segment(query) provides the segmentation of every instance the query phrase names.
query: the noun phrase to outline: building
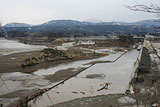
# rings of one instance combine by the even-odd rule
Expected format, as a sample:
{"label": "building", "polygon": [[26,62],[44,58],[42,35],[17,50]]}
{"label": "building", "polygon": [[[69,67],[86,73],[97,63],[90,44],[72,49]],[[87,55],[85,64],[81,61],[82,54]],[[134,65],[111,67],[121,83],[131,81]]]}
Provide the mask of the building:
{"label": "building", "polygon": [[95,42],[90,40],[88,41],[78,41],[77,45],[91,45],[95,44]]}

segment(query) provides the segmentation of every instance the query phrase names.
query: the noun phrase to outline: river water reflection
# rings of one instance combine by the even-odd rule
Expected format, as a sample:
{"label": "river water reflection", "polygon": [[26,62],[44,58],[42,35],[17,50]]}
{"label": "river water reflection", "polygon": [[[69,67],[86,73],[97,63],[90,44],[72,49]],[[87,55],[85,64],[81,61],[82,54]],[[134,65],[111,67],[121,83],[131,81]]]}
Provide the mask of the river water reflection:
{"label": "river water reflection", "polygon": [[24,44],[14,40],[8,40],[4,38],[0,38],[0,56],[5,55],[11,54],[14,53],[25,52],[30,51],[41,50],[47,47],[43,46],[38,46],[34,45]]}
{"label": "river water reflection", "polygon": [[[106,95],[112,93],[124,93],[127,88],[131,76],[133,71],[134,63],[135,62],[138,55],[138,51],[134,50],[128,52],[120,58],[120,59],[113,63],[105,63],[97,64],[86,70],[81,73],[75,77],[72,78],[64,83],[64,84],[57,87],[47,92],[51,99],[54,104],[62,102],[67,101],[78,98],[91,96],[100,95]],[[35,104],[34,105],[31,101],[33,107],[40,107],[52,105],[52,104],[45,93],[43,96],[38,99],[37,100]],[[98,74],[102,75],[103,73],[103,78],[86,78],[86,75],[93,75],[95,74],[99,75]],[[110,82],[109,88],[108,90],[96,91],[99,89],[103,87],[106,82]],[[117,58],[115,57],[114,57],[115,59]]]}
{"label": "river water reflection", "polygon": [[[64,84],[57,87],[47,92],[49,96],[50,96],[53,103],[54,104],[78,98],[91,96],[100,95],[106,95],[112,93],[124,93],[126,89],[130,79],[133,70],[134,64],[138,55],[138,51],[134,50],[132,50],[123,55],[120,59],[113,63],[102,63],[93,65],[92,67],[84,71],[75,77],[72,78],[65,82]],[[3,74],[3,78],[10,87],[7,87],[10,89],[9,92],[12,92],[16,90],[22,89],[26,89],[43,88],[43,86],[50,85],[50,84],[47,80],[43,79],[43,75],[53,74],[57,71],[64,69],[72,68],[85,67],[90,66],[88,65],[83,65],[85,64],[94,61],[112,61],[122,54],[122,52],[118,52],[114,54],[110,54],[109,56],[102,57],[97,59],[89,60],[78,61],[66,64],[62,64],[56,67],[51,68],[47,69],[39,70],[34,73],[35,75],[28,74],[16,73]],[[0,55],[6,55],[14,53],[29,51],[38,50],[45,48],[45,46],[39,46],[23,44],[16,41],[11,40],[7,40],[3,38],[0,38]],[[38,99],[34,105],[31,101],[32,107],[42,107],[52,105],[52,104],[45,93],[43,96]],[[112,84],[110,85],[109,86],[109,90],[96,91],[99,89],[103,87],[106,82],[110,82]],[[0,88],[1,95],[7,93],[6,88],[4,86]],[[91,75],[100,75],[104,76],[100,78],[88,78],[86,77]],[[0,101],[9,102],[9,100],[7,99],[0,99]],[[68,48],[71,44],[67,44]],[[54,82],[52,85],[55,84]]]}

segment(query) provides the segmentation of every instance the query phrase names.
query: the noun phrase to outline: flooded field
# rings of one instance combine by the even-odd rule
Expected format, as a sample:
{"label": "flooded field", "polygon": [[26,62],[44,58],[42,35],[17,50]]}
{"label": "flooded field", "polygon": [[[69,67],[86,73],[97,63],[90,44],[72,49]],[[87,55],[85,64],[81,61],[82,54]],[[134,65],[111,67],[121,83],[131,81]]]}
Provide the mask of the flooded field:
{"label": "flooded field", "polygon": [[[56,96],[56,100],[54,96],[53,100],[54,104],[61,102],[66,101],[77,98],[88,96],[98,95],[112,93],[118,92],[122,92],[126,89],[114,90],[110,86],[108,87],[112,89],[109,92],[108,90],[96,91],[100,88],[103,87],[105,82],[112,82],[111,86],[115,87],[117,83],[122,77],[117,80],[112,80],[115,76],[119,75],[120,72],[124,69],[125,71],[121,73],[123,77],[124,76],[128,76],[127,78],[131,77],[129,76],[132,71],[134,60],[136,59],[138,52],[134,50],[134,51],[127,52],[125,55],[116,62],[115,63],[97,64],[86,70],[77,76],[65,82],[65,84],[58,87],[48,92],[50,96],[51,95]],[[0,102],[1,100],[3,104],[7,104],[17,100],[20,97],[16,96],[21,93],[21,90],[25,94],[27,90],[39,89],[40,88],[41,89],[52,86],[58,83],[55,82],[53,83],[48,80],[44,80],[44,75],[54,74],[56,72],[60,70],[70,68],[74,68],[75,71],[80,68],[82,67],[86,67],[90,66],[84,64],[97,60],[101,61],[106,60],[112,61],[114,60],[122,54],[122,52],[118,52],[118,53],[103,57],[96,59],[91,60],[77,61],[63,65],[63,64],[56,67],[40,70],[37,71],[32,74],[27,74],[18,72],[16,73],[3,73],[0,78],[4,80],[2,82],[1,80],[0,94],[1,92],[0,98]],[[38,100],[37,99],[36,106],[41,106],[39,105],[42,99],[43,101],[44,99],[48,102],[48,98],[46,99],[47,96],[46,97],[44,93],[44,96]],[[101,75],[104,77],[92,78],[87,78],[87,75],[93,75],[96,74]],[[13,95],[9,97],[2,96],[7,94],[10,93],[16,93],[15,92],[18,94],[14,95]],[[130,65],[130,70],[129,68],[125,69],[125,64]],[[129,80],[127,80],[125,84],[126,88]],[[50,105],[50,103],[46,103],[42,107],[47,105],[48,104]],[[131,63],[125,63],[126,60]],[[127,59],[122,62],[121,62],[123,59]],[[128,70],[129,74],[126,75],[126,74]],[[119,68],[114,68],[114,66],[116,66]],[[120,82],[123,83],[123,80]]]}
{"label": "flooded field", "polygon": [[[47,106],[58,103],[71,100],[74,99],[83,97],[99,95],[106,95],[112,93],[124,93],[127,87],[133,70],[134,64],[138,55],[138,51],[134,50],[128,52],[118,60],[114,63],[109,63],[97,64],[86,70],[81,73],[75,77],[72,78],[64,83],[64,84],[57,87],[49,91],[41,97],[37,99],[35,104],[31,103],[33,107],[40,107]],[[106,89],[99,91],[98,90],[102,88],[107,82],[111,83],[108,87],[110,88]],[[93,76],[93,78],[87,78],[87,75],[102,75],[98,78]],[[117,58],[115,56],[110,59],[108,55],[108,60],[113,60],[113,58]],[[48,96],[50,97],[52,101],[48,98]]]}
{"label": "flooded field", "polygon": [[[115,50],[112,48],[107,48],[105,49],[95,49],[97,50],[90,49],[91,52],[101,53],[105,53],[109,55],[95,59],[83,60],[71,62],[63,64],[59,64],[58,66],[47,68],[49,69],[41,69],[31,73],[26,74],[21,72],[5,73],[1,73],[0,78],[0,102],[6,106],[17,100],[22,96],[29,95],[36,90],[47,88],[53,86],[57,84],[63,80],[63,78],[55,82],[50,80],[51,79],[46,79],[46,76],[50,76],[55,74],[60,71],[67,72],[77,72],[82,70],[82,72],[66,81],[63,85],[59,85],[51,90],[45,93],[37,99],[34,104],[31,100],[30,104],[34,107],[42,107],[47,106],[74,99],[84,97],[100,95],[105,95],[113,93],[124,93],[127,87],[131,77],[135,61],[138,56],[139,51],[133,50],[126,52],[113,51]],[[0,49],[1,55],[7,55],[12,53],[16,53],[28,51],[39,50],[45,48],[45,46],[41,46],[29,45],[10,40],[0,39]],[[56,47],[59,49],[66,50],[74,45],[72,42],[68,43],[65,43],[61,46]],[[83,71],[87,66],[91,68],[89,68]],[[105,85],[107,84],[105,83],[109,83],[107,88]],[[6,49],[7,51],[3,50]],[[117,60],[115,59],[120,58]],[[101,88],[106,87],[103,89]]]}
{"label": "flooded field", "polygon": [[[47,85],[49,84],[49,81],[44,79],[43,78],[43,77],[36,76],[34,75],[28,74],[17,72],[13,73],[4,73],[0,75],[0,103],[5,105],[6,106],[11,103],[17,100],[22,96],[27,94],[27,92],[34,90]],[[3,96],[4,95],[6,96]]]}
{"label": "flooded field", "polygon": [[45,46],[40,46],[32,45],[24,44],[14,40],[8,40],[4,38],[0,38],[0,56],[3,55],[8,55],[14,53],[24,52],[31,51],[40,50],[45,48]]}
{"label": "flooded field", "polygon": [[66,64],[61,64],[57,66],[52,68],[52,67],[48,69],[45,69],[39,70],[33,73],[36,75],[43,75],[54,74],[55,72],[63,69],[74,68],[76,69],[82,67],[87,67],[91,65],[87,63],[90,63],[88,62],[99,61],[112,61],[122,54],[122,52],[118,52],[115,54],[111,54],[108,56],[103,57],[96,59],[89,60],[77,61]]}

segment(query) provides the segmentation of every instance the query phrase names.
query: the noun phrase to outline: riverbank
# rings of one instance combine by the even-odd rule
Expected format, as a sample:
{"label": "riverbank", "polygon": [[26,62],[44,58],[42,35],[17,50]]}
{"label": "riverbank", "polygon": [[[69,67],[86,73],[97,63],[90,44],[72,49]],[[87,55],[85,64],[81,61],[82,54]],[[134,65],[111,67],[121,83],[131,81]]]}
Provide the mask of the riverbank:
{"label": "riverbank", "polygon": [[[2,89],[2,92],[5,94],[0,95],[0,100],[4,101],[8,100],[6,101],[11,104],[7,106],[11,106],[14,104],[16,105],[20,103],[21,99],[25,100],[24,99],[28,96],[28,98],[31,98],[36,96],[37,95],[39,96],[42,91],[43,93],[43,90],[41,90],[43,86],[44,85],[49,87],[50,86],[58,84],[57,82],[63,80],[64,80],[71,77],[75,74],[75,75],[78,74],[86,69],[88,65],[87,66],[84,64],[94,60],[88,60],[86,61],[77,61],[71,64],[72,67],[74,67],[74,68],[70,68],[69,63],[65,66],[63,63],[64,67],[60,66],[61,69],[66,68],[65,70],[60,70],[60,69],[55,73],[53,73],[57,70],[53,70],[51,69],[53,75],[41,76],[38,76],[30,74],[25,75],[21,73],[19,74],[9,73],[7,74],[3,73],[3,79],[5,82],[6,83],[10,83],[5,85],[7,86],[3,88],[5,88],[9,86],[9,90],[7,93],[4,89],[5,93],[4,93]],[[117,58],[123,53],[122,52],[115,54],[111,54],[111,55],[96,59],[95,60],[109,60],[114,61],[116,57]],[[12,101],[14,101],[10,99],[17,99],[15,98],[19,98],[19,100],[15,100],[14,103],[11,103],[10,100]],[[82,68],[83,67],[79,68],[79,67],[82,63],[83,64],[86,66]],[[46,79],[50,81],[49,83],[46,83]],[[46,72],[46,75],[48,71],[46,70],[42,72]],[[15,87],[10,88],[13,84]],[[18,83],[22,81],[22,83],[20,84]],[[25,87],[25,91],[24,89],[23,87]],[[4,98],[6,98],[6,100],[3,99]],[[2,102],[3,103],[1,104],[6,104],[4,103]],[[17,86],[15,85],[16,83],[17,85]],[[61,82],[60,84],[61,87]],[[76,67],[75,65],[76,63]],[[16,86],[16,90],[15,88]],[[42,77],[42,80],[41,78]],[[44,77],[46,78],[43,78]],[[17,88],[18,87],[20,88]]]}
{"label": "riverbank", "polygon": [[[42,95],[42,99],[38,97],[39,101],[44,101],[48,102],[48,97],[45,96],[49,93],[49,96],[53,94],[53,98],[57,98],[52,100],[54,101],[54,104],[61,102],[92,95],[92,96],[97,95],[102,95],[111,93],[120,92],[124,91],[126,84],[128,84],[129,76],[125,76],[128,78],[124,78],[124,75],[131,75],[126,71],[130,71],[130,70],[138,52],[135,50],[124,53],[125,48],[119,51],[121,52],[115,51],[116,47],[107,48],[93,49],[81,47],[75,47],[70,43],[65,43],[67,44],[57,47],[63,50],[64,52],[68,53],[69,59],[59,59],[48,61],[43,60],[37,64],[32,66],[27,66],[24,68],[21,66],[26,58],[32,58],[38,56],[40,53],[40,51],[25,52],[12,54],[3,56],[0,57],[0,71],[3,72],[1,76],[3,81],[0,91],[1,95],[0,96],[0,100],[1,104],[7,105],[12,107],[14,105],[20,104],[22,99],[24,100],[27,98],[33,98],[32,101],[37,98],[36,96]],[[108,93],[104,91],[96,91],[101,88],[106,81],[112,82],[111,88],[113,89]],[[119,80],[125,79],[126,83],[122,82],[118,83],[116,78],[118,74],[120,78],[123,78]],[[49,87],[55,87],[55,89],[51,90],[46,92],[46,89]],[[54,90],[57,92],[50,93]],[[71,94],[66,96],[66,93]],[[125,57],[120,58],[122,55]],[[46,102],[42,104],[47,104]],[[116,67],[116,69],[112,69]],[[41,106],[43,107],[47,105]],[[40,107],[39,105],[36,106]],[[119,59],[121,60],[116,60]]]}
{"label": "riverbank", "polygon": [[85,57],[80,57],[69,59],[61,59],[54,61],[50,61],[44,62],[44,61],[37,64],[33,66],[27,66],[29,67],[24,68],[21,66],[24,62],[25,58],[26,58],[38,55],[41,52],[39,51],[32,51],[30,52],[25,52],[10,54],[11,55],[0,56],[0,71],[1,73],[18,72],[27,73],[31,73],[37,70],[41,69],[45,69],[45,68],[57,66],[58,64],[67,63],[68,63],[81,60],[93,59],[98,58],[104,56],[106,55],[104,54],[98,54]]}
{"label": "riverbank", "polygon": [[134,98],[134,96],[127,96],[124,94],[120,93],[118,94],[114,94],[104,95],[100,95],[92,97],[87,97],[76,99],[66,102],[64,102],[50,106],[48,107],[129,107],[136,106],[136,102]]}
{"label": "riverbank", "polygon": [[[101,95],[89,97],[84,97],[68,101],[65,101],[48,107],[83,107],[98,107],[96,106],[105,107],[121,107],[128,106],[126,107],[135,106],[159,107],[160,103],[159,95],[160,96],[159,91],[160,93],[159,78],[160,75],[159,70],[159,65],[160,61],[156,53],[157,51],[154,52],[154,51],[149,43],[149,42],[144,46],[146,46],[143,50],[139,65],[137,74],[137,78],[133,81],[132,86],[133,89],[131,89],[130,93],[122,94],[117,94]],[[77,94],[81,94],[79,93],[77,92]]]}
{"label": "riverbank", "polygon": [[[62,80],[59,85],[43,94],[41,97],[36,100],[36,103],[29,102],[31,103],[28,104],[30,104],[34,107],[40,107],[47,106],[71,100],[78,98],[91,96],[102,95],[106,95],[115,93],[121,93],[125,92],[125,90],[128,84],[129,79],[130,81],[130,76],[132,72],[132,65],[134,62],[138,54],[139,53],[135,50],[132,50],[123,55],[120,59],[116,60],[122,53],[120,54],[112,54],[103,58],[103,60],[108,60],[112,62],[110,62],[99,63],[92,66],[75,76],[64,82]],[[111,82],[111,84],[107,90],[97,91],[99,89],[103,87],[104,83],[106,83],[107,82]],[[47,96],[49,96],[53,103],[54,104],[51,104],[51,103]],[[87,61],[86,65],[88,63]],[[116,61],[114,62],[115,59]],[[125,79],[124,77],[125,74]],[[127,60],[127,64],[126,62]],[[115,67],[116,65],[116,69]]]}

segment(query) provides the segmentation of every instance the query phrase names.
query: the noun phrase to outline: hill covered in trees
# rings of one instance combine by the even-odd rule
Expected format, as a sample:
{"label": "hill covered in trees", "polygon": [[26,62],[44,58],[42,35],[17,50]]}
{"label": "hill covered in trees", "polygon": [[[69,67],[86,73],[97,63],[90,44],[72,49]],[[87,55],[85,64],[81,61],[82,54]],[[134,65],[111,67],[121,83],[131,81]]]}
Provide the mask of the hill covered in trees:
{"label": "hill covered in trees", "polygon": [[[3,27],[10,37],[17,37],[36,36],[46,36],[50,37],[63,36],[96,36],[103,35],[105,36],[114,34],[115,35],[123,35],[132,34],[143,35],[149,33],[154,33],[160,31],[154,27],[158,27],[159,23],[154,22],[154,20],[148,20],[131,23],[117,22],[104,22],[94,23],[82,21],[83,22],[71,20],[53,20],[48,22],[38,25],[33,26],[28,24],[20,23],[12,23],[4,25]],[[0,36],[4,36],[2,35],[0,35]]]}

